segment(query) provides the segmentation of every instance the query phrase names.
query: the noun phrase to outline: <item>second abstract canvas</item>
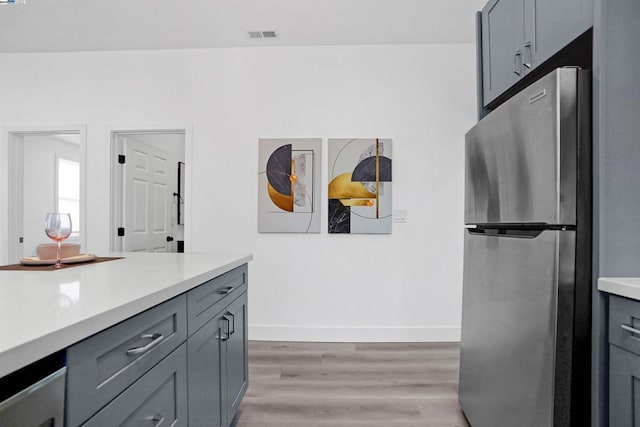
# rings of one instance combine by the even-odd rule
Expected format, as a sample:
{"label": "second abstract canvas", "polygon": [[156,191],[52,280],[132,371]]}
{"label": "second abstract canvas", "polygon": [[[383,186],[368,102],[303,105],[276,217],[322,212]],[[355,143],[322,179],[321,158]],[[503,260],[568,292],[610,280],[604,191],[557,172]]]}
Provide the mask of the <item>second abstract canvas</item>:
{"label": "second abstract canvas", "polygon": [[369,234],[389,234],[392,230],[392,139],[355,138],[357,139],[328,139],[328,233]]}

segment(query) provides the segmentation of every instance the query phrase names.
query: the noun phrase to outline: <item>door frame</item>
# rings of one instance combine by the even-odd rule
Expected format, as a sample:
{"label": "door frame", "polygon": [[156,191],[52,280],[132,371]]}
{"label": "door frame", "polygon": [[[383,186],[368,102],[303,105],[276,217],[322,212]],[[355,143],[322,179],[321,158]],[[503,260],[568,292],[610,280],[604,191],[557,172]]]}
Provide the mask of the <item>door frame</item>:
{"label": "door frame", "polygon": [[[117,139],[119,135],[183,133],[184,137],[185,163],[190,165],[192,161],[192,124],[174,124],[111,125],[106,128],[107,139],[110,149],[110,197],[109,246],[111,252],[122,252],[122,239],[118,237],[115,231],[123,222],[122,213],[122,170],[119,166],[118,161],[119,148]],[[191,186],[192,168],[188,167],[185,174],[185,198],[183,215],[185,219],[184,228],[185,252],[189,252],[191,245]]]}
{"label": "door frame", "polygon": [[86,155],[87,151],[87,128],[86,124],[46,125],[40,124],[36,125],[6,125],[1,128],[0,153],[0,167],[3,171],[1,176],[4,183],[0,188],[0,205],[8,208],[0,210],[0,230],[5,230],[0,239],[0,259],[4,265],[9,262],[11,253],[15,253],[20,247],[17,241],[19,236],[18,227],[22,221],[17,216],[23,209],[18,203],[8,203],[17,199],[18,189],[13,184],[19,181],[17,173],[16,164],[18,153],[16,137],[27,135],[45,135],[71,133],[78,134],[80,141],[80,214],[81,221],[80,232],[80,239],[81,247],[86,248],[87,236],[87,219],[86,215],[87,197],[86,187],[87,183],[86,165],[87,161]]}

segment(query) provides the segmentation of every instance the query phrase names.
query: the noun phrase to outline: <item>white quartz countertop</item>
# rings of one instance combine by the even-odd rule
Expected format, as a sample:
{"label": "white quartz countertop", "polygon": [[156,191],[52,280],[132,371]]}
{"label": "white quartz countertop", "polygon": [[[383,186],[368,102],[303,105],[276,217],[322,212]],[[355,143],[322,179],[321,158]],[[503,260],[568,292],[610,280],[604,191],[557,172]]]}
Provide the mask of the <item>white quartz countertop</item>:
{"label": "white quartz countertop", "polygon": [[16,370],[169,299],[252,260],[252,255],[151,253],[107,254],[126,257],[119,260],[83,265],[56,271],[0,271],[0,377]]}
{"label": "white quartz countertop", "polygon": [[635,277],[633,278],[598,278],[598,290],[640,301],[640,278]]}

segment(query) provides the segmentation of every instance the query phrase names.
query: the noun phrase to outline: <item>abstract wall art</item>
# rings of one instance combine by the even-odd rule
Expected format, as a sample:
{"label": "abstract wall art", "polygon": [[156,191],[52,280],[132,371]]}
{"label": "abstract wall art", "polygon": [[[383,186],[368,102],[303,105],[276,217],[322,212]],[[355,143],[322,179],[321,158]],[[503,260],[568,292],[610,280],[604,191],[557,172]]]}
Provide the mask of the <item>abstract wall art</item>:
{"label": "abstract wall art", "polygon": [[328,233],[369,234],[390,234],[392,229],[392,139],[328,139],[328,166],[329,170],[328,201]]}
{"label": "abstract wall art", "polygon": [[322,139],[313,139],[259,139],[259,148],[258,231],[267,233],[271,232],[280,233],[320,233],[320,168]]}

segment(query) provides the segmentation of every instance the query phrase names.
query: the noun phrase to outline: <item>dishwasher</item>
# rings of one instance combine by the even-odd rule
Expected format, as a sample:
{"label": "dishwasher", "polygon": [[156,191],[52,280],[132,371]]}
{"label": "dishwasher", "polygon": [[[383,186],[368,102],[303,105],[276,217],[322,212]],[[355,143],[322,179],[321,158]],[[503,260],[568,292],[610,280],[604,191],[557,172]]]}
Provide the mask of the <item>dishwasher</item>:
{"label": "dishwasher", "polygon": [[65,393],[66,367],[62,367],[54,372],[26,386],[11,396],[0,402],[0,426],[5,427],[62,427],[64,423],[64,403]]}

